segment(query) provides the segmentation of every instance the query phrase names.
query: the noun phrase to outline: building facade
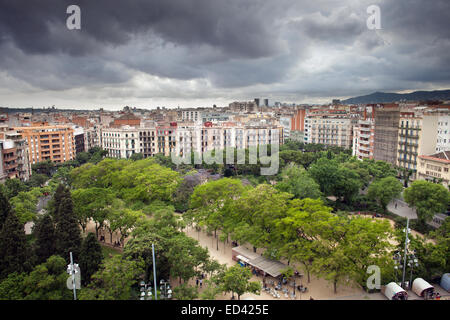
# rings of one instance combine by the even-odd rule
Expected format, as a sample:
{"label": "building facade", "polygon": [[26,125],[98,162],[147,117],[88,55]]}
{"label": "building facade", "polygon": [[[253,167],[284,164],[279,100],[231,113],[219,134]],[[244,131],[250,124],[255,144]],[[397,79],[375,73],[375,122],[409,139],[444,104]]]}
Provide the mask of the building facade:
{"label": "building facade", "polygon": [[392,105],[394,106],[380,107],[375,108],[374,146],[373,157],[376,160],[380,160],[388,162],[394,165],[397,163],[398,135],[399,129],[398,130],[400,115],[400,110],[398,106]]}
{"label": "building facade", "polygon": [[75,149],[74,130],[70,126],[58,125],[56,126],[19,127],[13,129],[23,136],[23,138],[27,140],[29,160],[30,164],[34,164],[40,162],[49,160],[53,162],[60,163],[75,159]]}
{"label": "building facade", "polygon": [[445,151],[430,155],[423,155],[419,156],[419,162],[417,175],[417,179],[421,180],[425,180],[433,182],[440,182],[449,189],[450,181],[450,151]]}

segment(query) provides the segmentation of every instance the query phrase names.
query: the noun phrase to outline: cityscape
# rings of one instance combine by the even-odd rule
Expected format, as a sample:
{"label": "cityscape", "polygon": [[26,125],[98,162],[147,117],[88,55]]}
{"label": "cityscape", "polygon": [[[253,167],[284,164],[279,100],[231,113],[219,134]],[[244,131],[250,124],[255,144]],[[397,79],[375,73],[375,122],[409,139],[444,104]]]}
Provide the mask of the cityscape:
{"label": "cityscape", "polygon": [[[444,1],[432,8],[414,2],[407,13],[391,1],[334,4],[300,5],[293,1],[231,1],[229,5],[218,1],[187,1],[137,2],[135,6],[77,3],[47,1],[52,6],[31,5],[33,16],[23,3],[0,2],[0,51],[5,58],[0,64],[0,259],[0,300],[133,300],[209,301],[252,300],[261,316],[278,300],[295,304],[314,300],[450,300],[450,74],[448,56],[440,53],[448,47],[449,4]],[[178,315],[218,315],[219,309],[183,304]],[[423,12],[430,20],[419,32],[413,22]],[[391,20],[399,12],[405,13],[401,22]],[[13,20],[16,15],[29,18],[26,23]]]}

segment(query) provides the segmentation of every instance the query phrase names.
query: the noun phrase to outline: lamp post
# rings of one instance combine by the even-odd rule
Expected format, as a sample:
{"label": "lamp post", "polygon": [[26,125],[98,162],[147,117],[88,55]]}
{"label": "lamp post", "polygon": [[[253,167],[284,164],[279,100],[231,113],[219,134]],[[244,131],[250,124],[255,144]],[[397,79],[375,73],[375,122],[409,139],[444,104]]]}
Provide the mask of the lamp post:
{"label": "lamp post", "polygon": [[413,288],[412,287],[412,275],[414,267],[418,267],[419,266],[417,256],[416,258],[415,253],[414,251],[408,255],[408,265],[410,268],[410,276],[409,289]]}
{"label": "lamp post", "polygon": [[401,254],[397,251],[396,251],[393,257],[394,261],[395,277],[396,284],[398,281],[398,270],[401,264]]}
{"label": "lamp post", "polygon": [[172,291],[170,287],[170,283],[162,279],[160,281],[160,287],[161,297],[164,299],[171,299],[172,297]]}
{"label": "lamp post", "polygon": [[405,235],[406,233],[405,240],[405,245],[403,259],[404,257],[403,269],[403,273],[401,286],[404,290],[405,288],[405,279],[406,267],[407,251],[407,247],[409,242],[408,237],[409,231],[409,218],[407,218],[407,222],[406,229],[404,229]]}
{"label": "lamp post", "polygon": [[152,289],[150,281],[148,284],[143,281],[141,281],[140,284],[140,292],[141,292],[140,296],[140,300],[152,300]]}

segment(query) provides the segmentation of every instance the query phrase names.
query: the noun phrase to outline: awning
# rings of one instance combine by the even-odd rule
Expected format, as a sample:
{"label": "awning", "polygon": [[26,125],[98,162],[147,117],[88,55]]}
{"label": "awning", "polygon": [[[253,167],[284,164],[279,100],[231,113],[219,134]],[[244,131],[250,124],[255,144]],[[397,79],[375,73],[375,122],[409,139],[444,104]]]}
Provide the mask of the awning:
{"label": "awning", "polygon": [[241,255],[237,255],[236,257],[237,259],[242,261],[246,263],[249,263],[249,259],[248,259],[245,257]]}
{"label": "awning", "polygon": [[421,278],[417,278],[413,281],[412,288],[413,292],[417,294],[419,296],[423,296],[423,295],[426,290],[434,290],[434,287],[423,279]]}
{"label": "awning", "polygon": [[391,300],[397,295],[407,295],[407,292],[396,283],[394,282],[392,282],[387,285],[386,284],[384,295],[390,300]]}
{"label": "awning", "polygon": [[278,261],[271,260],[260,255],[250,250],[249,250],[242,246],[239,246],[232,249],[236,255],[237,252],[236,258],[247,263],[248,264],[258,269],[275,278],[281,275],[281,271],[286,268],[286,265]]}

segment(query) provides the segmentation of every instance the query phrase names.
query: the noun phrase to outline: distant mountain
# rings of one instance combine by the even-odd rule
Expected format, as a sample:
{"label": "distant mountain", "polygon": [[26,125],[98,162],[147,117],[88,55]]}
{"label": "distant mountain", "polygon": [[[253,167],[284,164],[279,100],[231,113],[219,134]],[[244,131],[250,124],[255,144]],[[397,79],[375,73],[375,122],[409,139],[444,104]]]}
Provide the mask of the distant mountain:
{"label": "distant mountain", "polygon": [[390,103],[402,101],[421,101],[450,100],[450,90],[438,90],[436,91],[416,91],[411,93],[405,94],[390,93],[380,92],[376,92],[368,95],[355,97],[342,101],[342,103],[347,104],[359,104],[382,103]]}

